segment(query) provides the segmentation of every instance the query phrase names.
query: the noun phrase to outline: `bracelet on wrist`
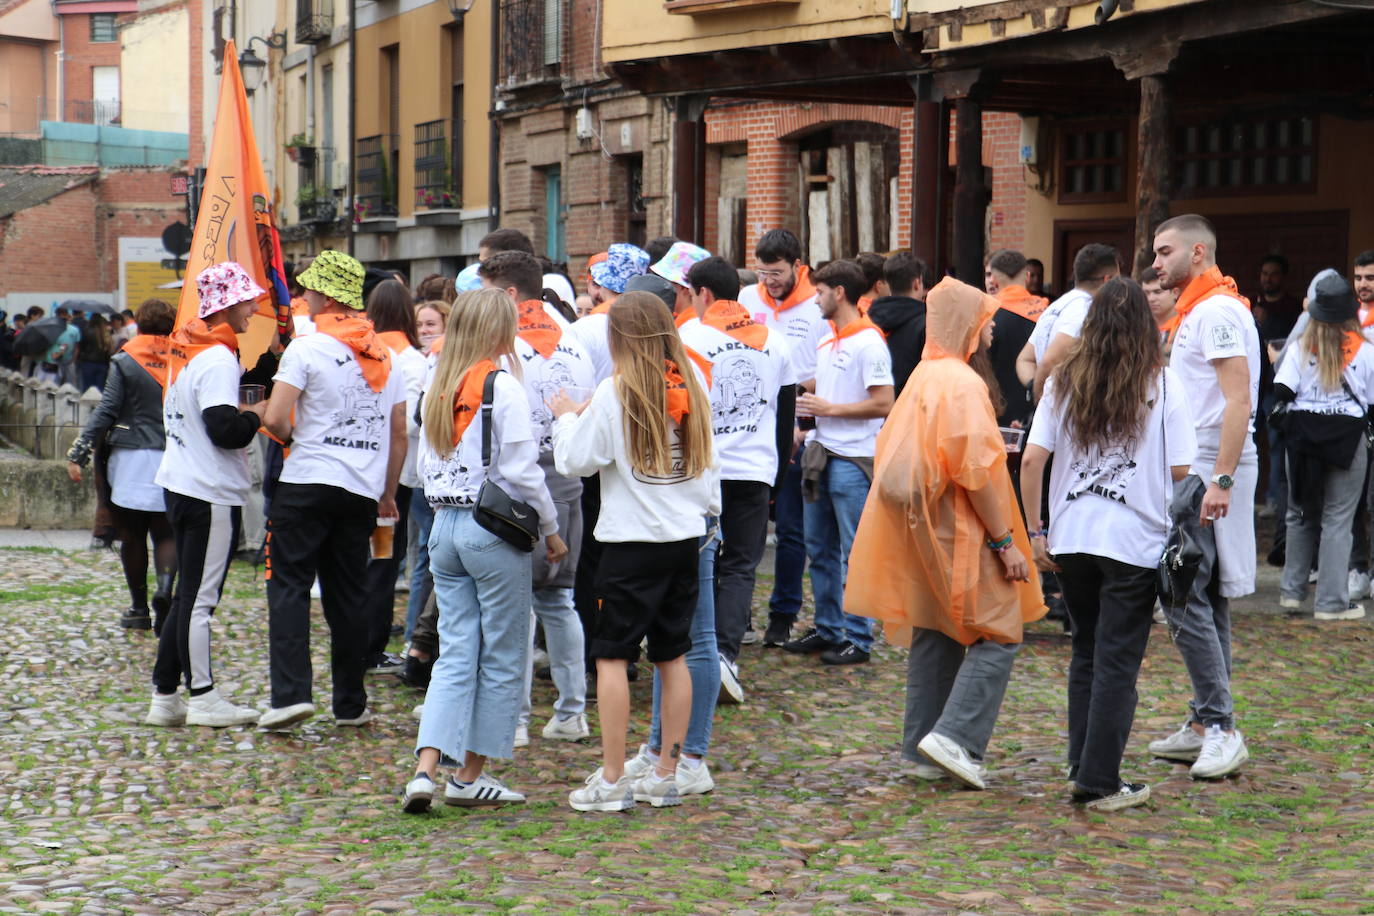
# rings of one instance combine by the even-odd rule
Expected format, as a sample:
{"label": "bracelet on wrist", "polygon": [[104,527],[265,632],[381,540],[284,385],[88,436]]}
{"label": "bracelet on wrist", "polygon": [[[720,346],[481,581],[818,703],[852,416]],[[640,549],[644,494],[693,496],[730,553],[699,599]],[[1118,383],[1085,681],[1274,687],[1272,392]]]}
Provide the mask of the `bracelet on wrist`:
{"label": "bracelet on wrist", "polygon": [[995,539],[989,539],[985,542],[989,549],[998,552],[1002,552],[1009,548],[1013,542],[1012,532],[1009,530],[1002,536]]}

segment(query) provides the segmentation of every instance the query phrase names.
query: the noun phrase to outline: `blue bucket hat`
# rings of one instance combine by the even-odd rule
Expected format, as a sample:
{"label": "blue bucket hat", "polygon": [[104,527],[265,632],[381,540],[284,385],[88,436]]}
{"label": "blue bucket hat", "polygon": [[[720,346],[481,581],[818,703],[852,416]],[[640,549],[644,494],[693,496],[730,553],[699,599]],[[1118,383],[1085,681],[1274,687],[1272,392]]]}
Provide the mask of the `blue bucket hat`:
{"label": "blue bucket hat", "polygon": [[591,265],[590,272],[593,279],[599,285],[617,294],[625,292],[627,283],[631,278],[646,273],[650,263],[650,256],[645,250],[628,243],[615,243],[610,246],[605,260]]}

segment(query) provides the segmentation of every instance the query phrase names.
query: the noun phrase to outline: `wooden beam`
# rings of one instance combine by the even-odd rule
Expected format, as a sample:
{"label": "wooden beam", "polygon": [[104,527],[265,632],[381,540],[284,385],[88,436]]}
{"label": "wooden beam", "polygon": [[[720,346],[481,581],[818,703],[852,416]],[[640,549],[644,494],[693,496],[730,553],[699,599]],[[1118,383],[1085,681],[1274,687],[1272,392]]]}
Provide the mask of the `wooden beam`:
{"label": "wooden beam", "polygon": [[912,220],[911,245],[913,253],[934,269],[937,265],[937,239],[940,216],[939,196],[940,170],[940,143],[947,143],[946,124],[941,123],[942,107],[939,102],[924,101],[915,103],[911,216]]}
{"label": "wooden beam", "polygon": [[978,102],[970,98],[961,98],[956,101],[956,179],[954,209],[954,259],[956,274],[960,280],[981,288],[983,283],[984,225],[989,190],[985,187],[982,157],[982,108]]}
{"label": "wooden beam", "polygon": [[665,11],[671,14],[696,14],[718,12],[725,12],[745,7],[757,7],[799,4],[800,0],[668,0],[663,5]]}
{"label": "wooden beam", "polygon": [[673,231],[677,238],[699,244],[703,243],[705,226],[705,127],[704,114],[708,96],[680,96],[676,101],[673,141]]}
{"label": "wooden beam", "polygon": [[1170,191],[1170,170],[1172,155],[1169,88],[1163,76],[1149,74],[1139,79],[1140,96],[1137,163],[1137,201],[1135,233],[1134,273],[1137,278],[1153,261],[1152,245],[1154,228],[1169,217]]}

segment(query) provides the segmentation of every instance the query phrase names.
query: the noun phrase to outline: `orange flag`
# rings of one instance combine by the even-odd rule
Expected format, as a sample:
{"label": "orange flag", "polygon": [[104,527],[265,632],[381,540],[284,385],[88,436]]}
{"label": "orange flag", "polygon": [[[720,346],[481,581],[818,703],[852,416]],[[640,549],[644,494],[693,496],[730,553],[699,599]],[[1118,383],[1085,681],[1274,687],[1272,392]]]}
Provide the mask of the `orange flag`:
{"label": "orange flag", "polygon": [[247,332],[240,339],[240,358],[250,368],[271,344],[273,335],[287,331],[290,325],[290,302],[285,282],[279,238],[274,219],[272,199],[257,148],[233,40],[224,49],[222,77],[213,134],[204,183],[176,319],[177,328],[197,317],[199,302],[194,278],[206,267],[228,260],[239,262],[267,293],[261,300]]}

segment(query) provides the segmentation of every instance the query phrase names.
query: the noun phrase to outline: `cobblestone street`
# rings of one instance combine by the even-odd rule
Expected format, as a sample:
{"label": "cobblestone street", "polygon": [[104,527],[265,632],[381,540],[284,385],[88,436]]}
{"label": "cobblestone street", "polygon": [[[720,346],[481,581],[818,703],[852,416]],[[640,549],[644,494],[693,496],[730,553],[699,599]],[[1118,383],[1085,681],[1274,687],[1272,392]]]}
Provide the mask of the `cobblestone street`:
{"label": "cobblestone street", "polygon": [[[1148,758],[1146,742],[1176,728],[1188,694],[1186,676],[1163,627],[1156,627],[1140,683],[1141,700],[1122,775],[1152,784],[1149,805],[1104,818],[1071,807],[1063,762],[1067,640],[1053,623],[1037,623],[1023,648],[989,753],[990,789],[982,794],[906,776],[898,758],[905,653],[881,646],[870,665],[830,671],[809,660],[751,646],[740,660],[747,704],[719,709],[711,763],[718,789],[670,810],[641,807],[623,816],[576,814],[565,796],[597,763],[598,747],[540,740],[553,695],[548,682],[536,681],[532,745],[490,771],[530,796],[526,806],[484,812],[445,808],[423,818],[403,816],[397,798],[411,765],[417,693],[389,677],[369,681],[377,721],[363,729],[336,729],[328,710],[327,638],[317,613],[314,640],[318,716],[292,734],[143,726],[154,643],[149,633],[117,628],[123,586],[114,552],[0,548],[0,623],[9,634],[0,653],[5,698],[0,709],[0,911],[72,913],[522,912],[1355,913],[1374,911],[1374,677],[1369,624],[1289,620],[1255,599],[1241,602],[1235,638],[1237,711],[1253,756],[1238,777],[1210,784],[1190,781],[1185,766]],[[260,571],[235,563],[216,622],[217,678],[225,695],[266,709],[266,608]],[[648,681],[642,677],[635,689],[633,748],[646,734]]]}

